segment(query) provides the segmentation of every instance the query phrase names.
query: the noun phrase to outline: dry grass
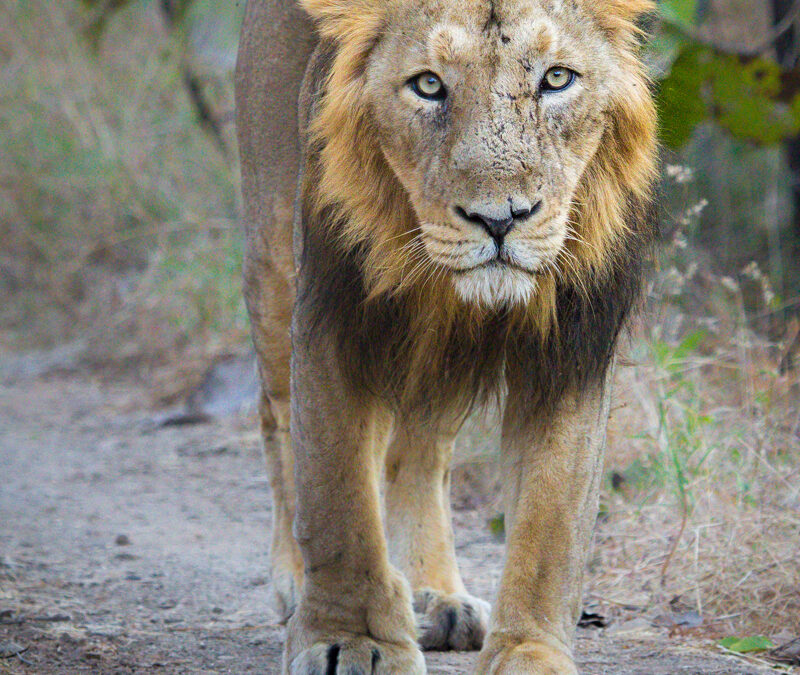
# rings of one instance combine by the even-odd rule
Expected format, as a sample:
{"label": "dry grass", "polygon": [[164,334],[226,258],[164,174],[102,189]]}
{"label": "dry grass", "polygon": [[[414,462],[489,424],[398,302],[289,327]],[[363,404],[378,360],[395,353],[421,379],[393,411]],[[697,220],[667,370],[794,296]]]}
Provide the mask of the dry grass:
{"label": "dry grass", "polygon": [[[156,3],[135,3],[114,17],[96,55],[80,33],[87,19],[74,2],[0,0],[4,20],[0,26],[0,152],[4,159],[0,168],[0,290],[12,299],[0,311],[0,339],[7,344],[27,346],[89,336],[96,360],[125,362],[137,356],[157,361],[173,357],[197,336],[212,352],[216,341],[241,340],[247,330],[238,282],[241,241],[238,229],[239,197],[235,158],[227,157],[199,128],[182,83],[180,42],[168,34]],[[222,111],[232,109],[230,78],[221,78],[211,83]],[[234,147],[232,127],[225,128],[230,147]]]}
{"label": "dry grass", "polygon": [[704,635],[740,635],[797,636],[800,632],[800,516],[798,381],[797,375],[779,375],[775,348],[740,338],[722,344],[709,335],[700,347],[665,366],[660,358],[643,359],[635,368],[625,368],[620,376],[619,405],[612,420],[608,463],[609,479],[604,493],[590,592],[597,597],[659,613],[678,598],[681,606],[694,609],[705,618]]}
{"label": "dry grass", "polygon": [[713,637],[767,634],[778,643],[800,633],[800,372],[783,369],[789,343],[764,339],[781,325],[781,303],[754,264],[735,277],[718,277],[708,271],[710,265],[698,266],[699,252],[688,249],[680,227],[690,227],[703,206],[690,208],[678,219],[678,228],[662,255],[662,265],[650,289],[651,312],[641,321],[631,345],[632,366],[620,369],[616,408],[611,418],[607,475],[589,591],[593,596],[657,615],[675,608],[695,610],[705,619],[697,634]]}

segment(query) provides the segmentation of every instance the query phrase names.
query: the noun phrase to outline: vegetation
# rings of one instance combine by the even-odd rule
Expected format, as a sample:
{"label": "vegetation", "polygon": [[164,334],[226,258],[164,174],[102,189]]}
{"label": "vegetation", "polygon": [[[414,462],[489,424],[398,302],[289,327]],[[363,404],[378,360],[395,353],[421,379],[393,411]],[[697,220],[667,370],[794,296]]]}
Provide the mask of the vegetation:
{"label": "vegetation", "polygon": [[[765,634],[777,645],[800,633],[800,561],[795,554],[800,537],[798,470],[798,378],[796,372],[782,372],[779,365],[787,347],[752,330],[753,315],[771,313],[776,296],[757,267],[751,266],[743,282],[699,268],[685,247],[685,237],[678,231],[666,245],[650,291],[650,311],[639,324],[630,346],[630,367],[622,367],[618,380],[617,405],[612,417],[606,480],[591,591],[598,602],[619,611],[619,602],[668,621],[691,610],[703,623],[678,629],[697,638],[745,638]],[[759,307],[746,310],[749,285],[758,287]]]}
{"label": "vegetation", "polygon": [[[0,286],[13,300],[0,311],[4,342],[11,345],[43,344],[89,336],[93,361],[144,359],[149,363],[167,363],[179,353],[185,358],[208,356],[245,341],[247,329],[239,282],[241,251],[238,217],[240,202],[235,152],[231,74],[236,32],[233,20],[222,38],[211,29],[219,25],[198,22],[191,40],[175,34],[158,4],[141,2],[119,7],[100,35],[88,40],[86,30],[96,20],[75,4],[2,0],[4,14],[13,18],[0,26],[0,64],[4,85],[0,122],[0,152],[4,156],[0,226],[4,245],[0,260]],[[192,77],[203,83],[202,98],[213,109],[220,136],[216,137],[204,126],[187,82],[186,68],[192,67]],[[186,45],[198,45],[190,56]]]}

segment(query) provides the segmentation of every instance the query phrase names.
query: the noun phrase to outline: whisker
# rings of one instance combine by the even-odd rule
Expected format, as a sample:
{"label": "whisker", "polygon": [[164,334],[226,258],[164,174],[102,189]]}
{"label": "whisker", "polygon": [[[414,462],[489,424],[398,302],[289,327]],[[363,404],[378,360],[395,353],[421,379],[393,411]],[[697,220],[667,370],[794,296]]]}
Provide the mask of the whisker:
{"label": "whisker", "polygon": [[575,241],[584,245],[592,249],[597,253],[601,253],[600,249],[595,245],[591,243],[584,238],[568,223],[567,226],[568,234],[566,238],[570,240]]}

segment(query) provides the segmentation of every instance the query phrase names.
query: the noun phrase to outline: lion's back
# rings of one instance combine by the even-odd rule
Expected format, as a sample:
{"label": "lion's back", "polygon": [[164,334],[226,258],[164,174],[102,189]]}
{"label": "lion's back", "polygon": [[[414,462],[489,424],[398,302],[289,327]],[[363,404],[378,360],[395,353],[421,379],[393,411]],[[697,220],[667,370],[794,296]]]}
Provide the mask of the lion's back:
{"label": "lion's back", "polygon": [[292,275],[292,220],[294,196],[299,168],[298,135],[298,98],[306,66],[316,44],[313,25],[296,0],[249,0],[242,30],[236,77],[237,123],[241,157],[242,183],[249,254],[256,256],[261,264],[266,258],[286,276]]}

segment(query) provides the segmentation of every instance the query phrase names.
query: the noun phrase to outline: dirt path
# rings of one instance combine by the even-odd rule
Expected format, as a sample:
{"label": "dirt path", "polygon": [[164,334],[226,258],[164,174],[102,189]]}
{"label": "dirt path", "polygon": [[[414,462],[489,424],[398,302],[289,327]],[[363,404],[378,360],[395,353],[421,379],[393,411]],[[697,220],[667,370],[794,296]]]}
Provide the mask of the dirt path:
{"label": "dirt path", "polygon": [[[269,609],[270,583],[266,571],[270,516],[267,483],[254,420],[244,415],[192,426],[166,427],[142,404],[142,393],[128,386],[106,386],[71,376],[0,385],[0,672],[23,673],[278,673],[283,632]],[[577,644],[585,674],[646,675],[761,673],[760,669],[736,659],[694,652],[645,632],[634,637],[624,632],[581,630]],[[458,551],[468,588],[489,599],[502,563],[502,548],[488,534],[484,516],[469,510],[456,512]],[[429,654],[430,674],[472,673],[473,655]]]}

